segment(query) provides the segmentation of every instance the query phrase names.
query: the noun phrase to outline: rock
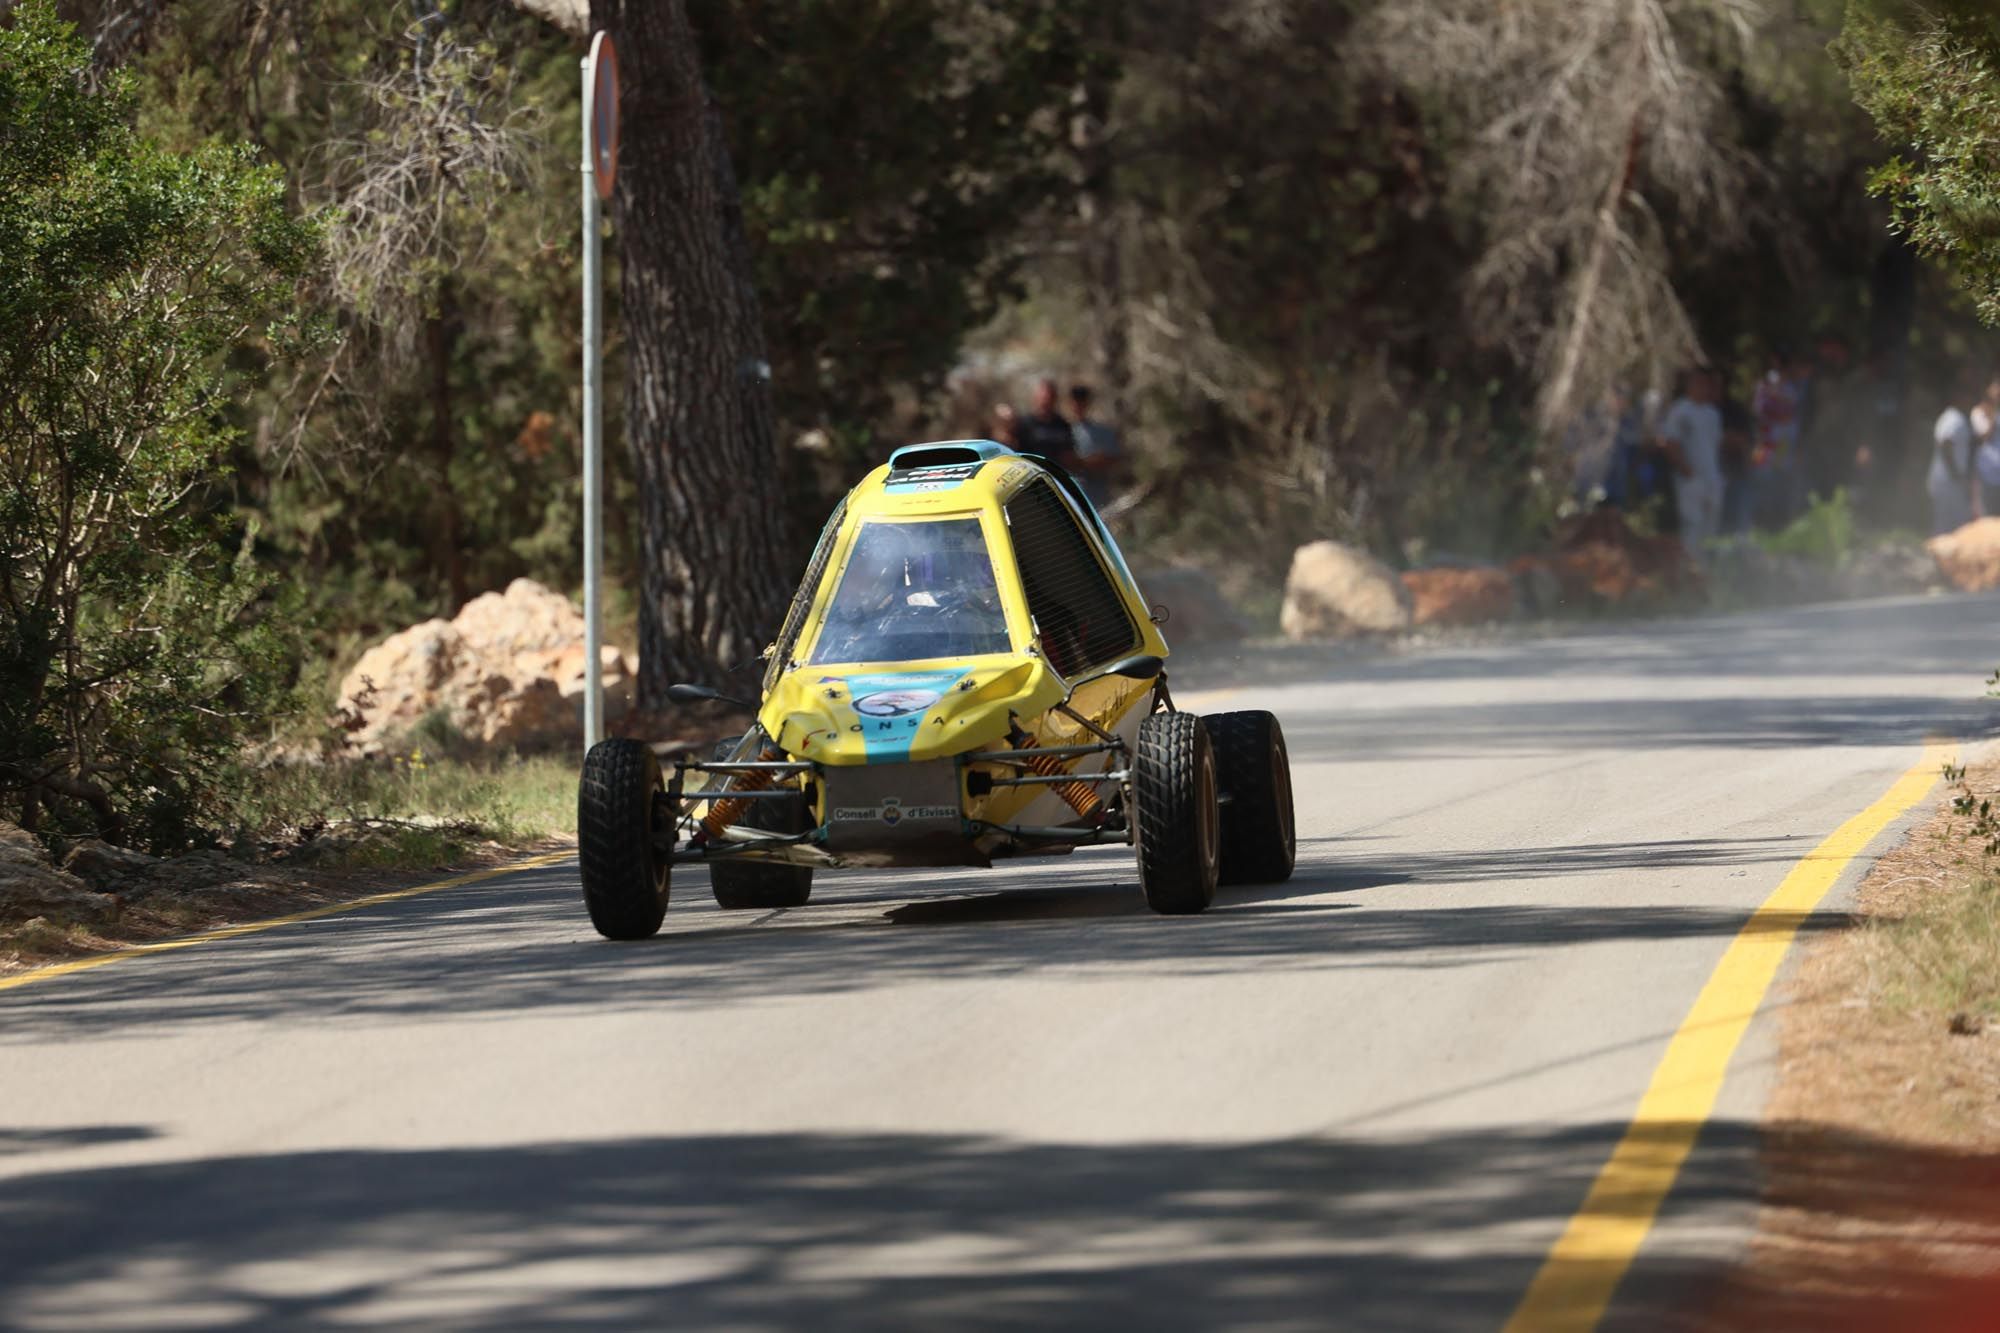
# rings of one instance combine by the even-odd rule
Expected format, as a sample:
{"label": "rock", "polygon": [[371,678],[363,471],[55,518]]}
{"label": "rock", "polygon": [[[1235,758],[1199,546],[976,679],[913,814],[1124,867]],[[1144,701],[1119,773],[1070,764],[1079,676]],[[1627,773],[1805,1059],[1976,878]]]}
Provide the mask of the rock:
{"label": "rock", "polygon": [[1171,642],[1234,642],[1246,637],[1248,627],[1211,577],[1200,569],[1185,567],[1162,567],[1149,570],[1137,578],[1149,605],[1164,608],[1169,615],[1161,627]]}
{"label": "rock", "polygon": [[[1551,551],[1516,558],[1507,569],[1519,581],[1551,581],[1559,593],[1557,601],[1565,609],[1655,601],[1702,588],[1701,578],[1677,538],[1636,534],[1617,510],[1601,507],[1573,521],[1560,530]],[[1550,611],[1545,589],[1536,589],[1533,597],[1526,598],[1537,612]]]}
{"label": "rock", "polygon": [[1323,539],[1296,549],[1288,576],[1280,621],[1285,636],[1297,640],[1395,632],[1409,628],[1412,617],[1412,597],[1395,573],[1361,550]]}
{"label": "rock", "polygon": [[113,892],[125,881],[145,873],[158,862],[156,858],[133,850],[116,846],[94,838],[78,841],[70,850],[63,861],[64,870],[100,893]]}
{"label": "rock", "polygon": [[1739,600],[1749,605],[1785,605],[1832,599],[1838,592],[1833,571],[1825,565],[1803,555],[1768,551],[1752,539],[1718,544],[1711,552],[1709,575],[1715,586],[1730,589]]}
{"label": "rock", "polygon": [[191,852],[159,862],[138,881],[128,881],[128,896],[165,894],[182,895],[196,894],[222,887],[234,885],[253,877],[254,870],[221,851],[210,849]]}
{"label": "rock", "polygon": [[1563,586],[1543,557],[1518,558],[1506,568],[1514,584],[1518,602],[1530,615],[1553,616],[1564,608]]}
{"label": "rock", "polygon": [[1855,552],[1839,576],[1843,594],[1852,597],[1888,596],[1921,593],[1944,587],[1947,582],[1935,559],[1921,545],[1885,543],[1874,547]]}
{"label": "rock", "polygon": [[1411,594],[1413,622],[1417,626],[1438,625],[1463,626],[1489,623],[1511,618],[1516,612],[1517,596],[1513,578],[1505,571],[1494,567],[1438,567],[1404,572],[1400,578]]}
{"label": "rock", "polygon": [[34,836],[14,824],[0,821],[0,866],[38,866],[47,867],[50,863],[46,851]]}
{"label": "rock", "polygon": [[468,600],[451,623],[482,655],[511,660],[525,654],[545,653],[581,644],[585,628],[583,618],[567,597],[527,578],[515,579],[503,593],[488,592]]}
{"label": "rock", "polygon": [[[579,728],[586,680],[582,617],[563,595],[525,579],[516,579],[504,593],[487,593],[469,601],[452,621],[434,619],[403,630],[367,651],[342,681],[339,707],[352,718],[350,743],[365,752],[378,752],[433,712],[443,712],[462,736],[482,745],[526,750],[574,738]],[[599,661],[608,718],[620,716],[631,705],[636,679],[621,651],[606,646]]]}
{"label": "rock", "polygon": [[1986,591],[2000,586],[2000,517],[1979,518],[1951,532],[1931,538],[1925,547],[1946,579],[1955,587],[1964,591]]}
{"label": "rock", "polygon": [[17,924],[43,917],[56,927],[73,924],[96,928],[111,923],[119,911],[118,899],[95,892],[75,876],[54,868],[35,838],[12,824],[0,823],[0,924]]}

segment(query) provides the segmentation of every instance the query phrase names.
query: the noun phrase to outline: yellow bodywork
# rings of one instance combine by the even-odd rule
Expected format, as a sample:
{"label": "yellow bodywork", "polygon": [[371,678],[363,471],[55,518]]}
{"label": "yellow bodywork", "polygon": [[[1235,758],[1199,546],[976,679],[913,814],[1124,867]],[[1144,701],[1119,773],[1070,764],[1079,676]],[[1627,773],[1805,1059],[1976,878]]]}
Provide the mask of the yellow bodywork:
{"label": "yellow bodywork", "polygon": [[[1009,499],[1047,473],[1034,460],[1004,452],[983,461],[964,479],[942,488],[890,484],[892,464],[879,466],[850,493],[815,588],[800,590],[812,600],[782,660],[773,662],[758,719],[763,729],[787,755],[831,768],[880,763],[925,763],[978,751],[1012,748],[1010,737],[1024,733],[1039,747],[1087,744],[1100,739],[1056,707],[1070,690],[1049,664],[1038,645],[1005,509]],[[970,518],[979,521],[1007,622],[1010,651],[971,656],[888,662],[812,662],[834,592],[839,587],[864,522],[919,522]],[[1070,700],[1069,709],[1109,734],[1129,733],[1150,706],[1156,681],[1108,676],[1086,681]],[[1129,654],[1167,655],[1167,647],[1113,543],[1096,531],[1095,518],[1071,500],[1071,509],[1134,627]],[[1048,789],[1023,786],[963,797],[965,817],[997,824],[1009,822]],[[907,692],[915,704],[936,696],[923,710],[886,718],[856,710],[856,701],[870,699],[869,691],[914,682],[923,688]],[[1095,772],[1110,768],[1110,756],[1092,756],[1087,766]]]}

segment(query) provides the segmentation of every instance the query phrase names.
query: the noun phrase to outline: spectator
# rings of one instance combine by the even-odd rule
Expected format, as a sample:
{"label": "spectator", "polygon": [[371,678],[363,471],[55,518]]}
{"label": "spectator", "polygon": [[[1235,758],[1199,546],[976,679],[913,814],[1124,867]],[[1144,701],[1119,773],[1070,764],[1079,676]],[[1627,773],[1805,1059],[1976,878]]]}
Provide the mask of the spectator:
{"label": "spectator", "polygon": [[1012,448],[1018,448],[1018,423],[1016,411],[1012,405],[1003,402],[995,405],[992,410],[991,439]]}
{"label": "spectator", "polygon": [[1724,482],[1720,529],[1725,535],[1735,537],[1747,534],[1755,518],[1759,499],[1759,478],[1753,470],[1757,431],[1754,411],[1733,396],[1725,396],[1718,405],[1722,421],[1721,466]]}
{"label": "spectator", "polygon": [[1971,376],[1963,376],[1960,388],[1937,418],[1933,430],[1933,450],[1927,477],[1927,489],[1931,503],[1934,533],[1945,533],[1964,525],[1973,518],[1976,481],[1973,471],[1974,432],[1967,412],[1958,404],[1972,399]]}
{"label": "spectator", "polygon": [[1791,446],[1784,460],[1784,512],[1787,521],[1805,511],[1809,480],[1804,459],[1804,440],[1814,428],[1819,406],[1815,364],[1804,355],[1794,355],[1788,361],[1786,375],[1796,406],[1795,420],[1791,434]]}
{"label": "spectator", "polygon": [[1641,475],[1645,436],[1643,407],[1624,388],[1613,388],[1607,396],[1606,406],[1614,421],[1609,464],[1604,480],[1607,503],[1629,511],[1638,508],[1646,496],[1645,478]]}
{"label": "spectator", "polygon": [[2000,507],[2000,377],[1995,377],[1986,384],[1981,401],[1972,408],[1969,418],[1974,438],[1974,508],[1980,516],[1990,515]]}
{"label": "spectator", "polygon": [[1755,420],[1755,440],[1749,462],[1749,511],[1742,526],[1747,530],[1749,518],[1766,527],[1780,527],[1793,517],[1796,468],[1803,413],[1803,379],[1793,373],[1798,364],[1775,352],[1754,391],[1751,410]]}
{"label": "spectator", "polygon": [[1620,394],[1614,389],[1606,392],[1604,397],[1583,410],[1564,433],[1562,445],[1570,464],[1570,490],[1572,497],[1586,508],[1609,496],[1621,405]]}
{"label": "spectator", "polygon": [[1660,442],[1667,454],[1675,476],[1675,495],[1680,537],[1691,558],[1699,564],[1703,546],[1717,532],[1724,490],[1721,457],[1723,422],[1718,404],[1719,382],[1714,372],[1700,367],[1689,375],[1684,393],[1671,404],[1660,426]]}
{"label": "spectator", "polygon": [[1046,458],[1064,464],[1075,447],[1071,424],[1058,409],[1058,387],[1052,379],[1042,378],[1035,384],[1032,413],[1019,419],[1016,426],[1016,446],[1021,452]]}
{"label": "spectator", "polygon": [[1093,390],[1088,385],[1076,384],[1069,389],[1072,419],[1072,456],[1068,462],[1093,505],[1100,509],[1110,501],[1113,478],[1123,461],[1122,443],[1115,428],[1091,418],[1090,411],[1094,398]]}
{"label": "spectator", "polygon": [[1860,377],[1852,373],[1849,343],[1836,333],[1820,337],[1816,347],[1817,366],[1801,423],[1800,448],[1801,477],[1807,491],[1827,498],[1852,480],[1856,451],[1865,436],[1869,411]]}
{"label": "spectator", "polygon": [[[1648,387],[1640,396],[1635,424],[1639,434],[1632,471],[1627,488],[1626,509],[1636,512],[1658,503],[1660,530],[1669,532],[1678,531],[1678,518],[1674,510],[1673,471],[1665,448],[1659,441],[1659,427],[1667,408],[1669,396],[1657,387]],[[1676,377],[1673,398],[1680,395],[1687,376]]]}
{"label": "spectator", "polygon": [[1604,408],[1612,420],[1612,450],[1604,468],[1604,502],[1618,508],[1633,508],[1638,486],[1638,453],[1640,449],[1640,408],[1624,388],[1612,388],[1604,397]]}

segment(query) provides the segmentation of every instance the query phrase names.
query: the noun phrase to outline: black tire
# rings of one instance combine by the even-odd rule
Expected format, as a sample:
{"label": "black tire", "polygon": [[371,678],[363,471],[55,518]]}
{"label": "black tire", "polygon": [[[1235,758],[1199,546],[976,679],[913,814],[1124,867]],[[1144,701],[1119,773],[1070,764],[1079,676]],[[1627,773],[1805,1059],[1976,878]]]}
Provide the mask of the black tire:
{"label": "black tire", "polygon": [[[806,906],[810,897],[814,868],[764,861],[724,859],[709,863],[712,891],[718,907],[724,910],[754,910]],[[802,794],[782,800],[753,800],[743,823],[751,828],[780,833],[800,833],[811,829],[811,812]],[[718,742],[711,758],[726,760],[739,742],[735,738]]]}
{"label": "black tire", "polygon": [[578,808],[579,858],[583,896],[592,924],[603,937],[616,940],[636,940],[654,936],[661,926],[669,899],[671,862],[654,850],[654,827],[665,802],[660,765],[649,746],[629,738],[611,738],[594,745],[586,755],[579,787]]}
{"label": "black tire", "polygon": [[1141,724],[1134,753],[1131,782],[1136,816],[1135,833],[1141,885],[1150,908],[1161,914],[1192,914],[1204,911],[1213,901],[1219,873],[1220,837],[1217,770],[1208,732],[1201,719],[1193,714],[1174,712],[1149,715]]}
{"label": "black tire", "polygon": [[1214,748],[1220,789],[1224,799],[1221,811],[1220,884],[1225,885],[1283,883],[1293,875],[1296,851],[1293,799],[1287,750],[1279,721],[1268,711],[1236,711],[1203,718]]}

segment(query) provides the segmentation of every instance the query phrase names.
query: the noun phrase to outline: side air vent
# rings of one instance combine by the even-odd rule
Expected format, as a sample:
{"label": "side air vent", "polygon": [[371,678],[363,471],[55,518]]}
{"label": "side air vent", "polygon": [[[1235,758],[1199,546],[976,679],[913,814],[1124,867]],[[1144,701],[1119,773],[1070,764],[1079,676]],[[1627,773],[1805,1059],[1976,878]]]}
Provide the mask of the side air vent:
{"label": "side air vent", "polygon": [[1048,662],[1061,675],[1068,678],[1132,652],[1139,644],[1139,634],[1120,595],[1064,501],[1044,479],[1025,487],[1007,504],[1007,515],[1029,610],[1041,631]]}
{"label": "side air vent", "polygon": [[900,472],[937,467],[974,464],[1013,453],[1005,445],[985,440],[959,440],[914,444],[901,447],[892,453],[889,460],[892,470]]}
{"label": "side air vent", "polygon": [[947,445],[898,450],[893,457],[892,467],[898,471],[914,470],[977,463],[983,461],[975,450],[961,446]]}

